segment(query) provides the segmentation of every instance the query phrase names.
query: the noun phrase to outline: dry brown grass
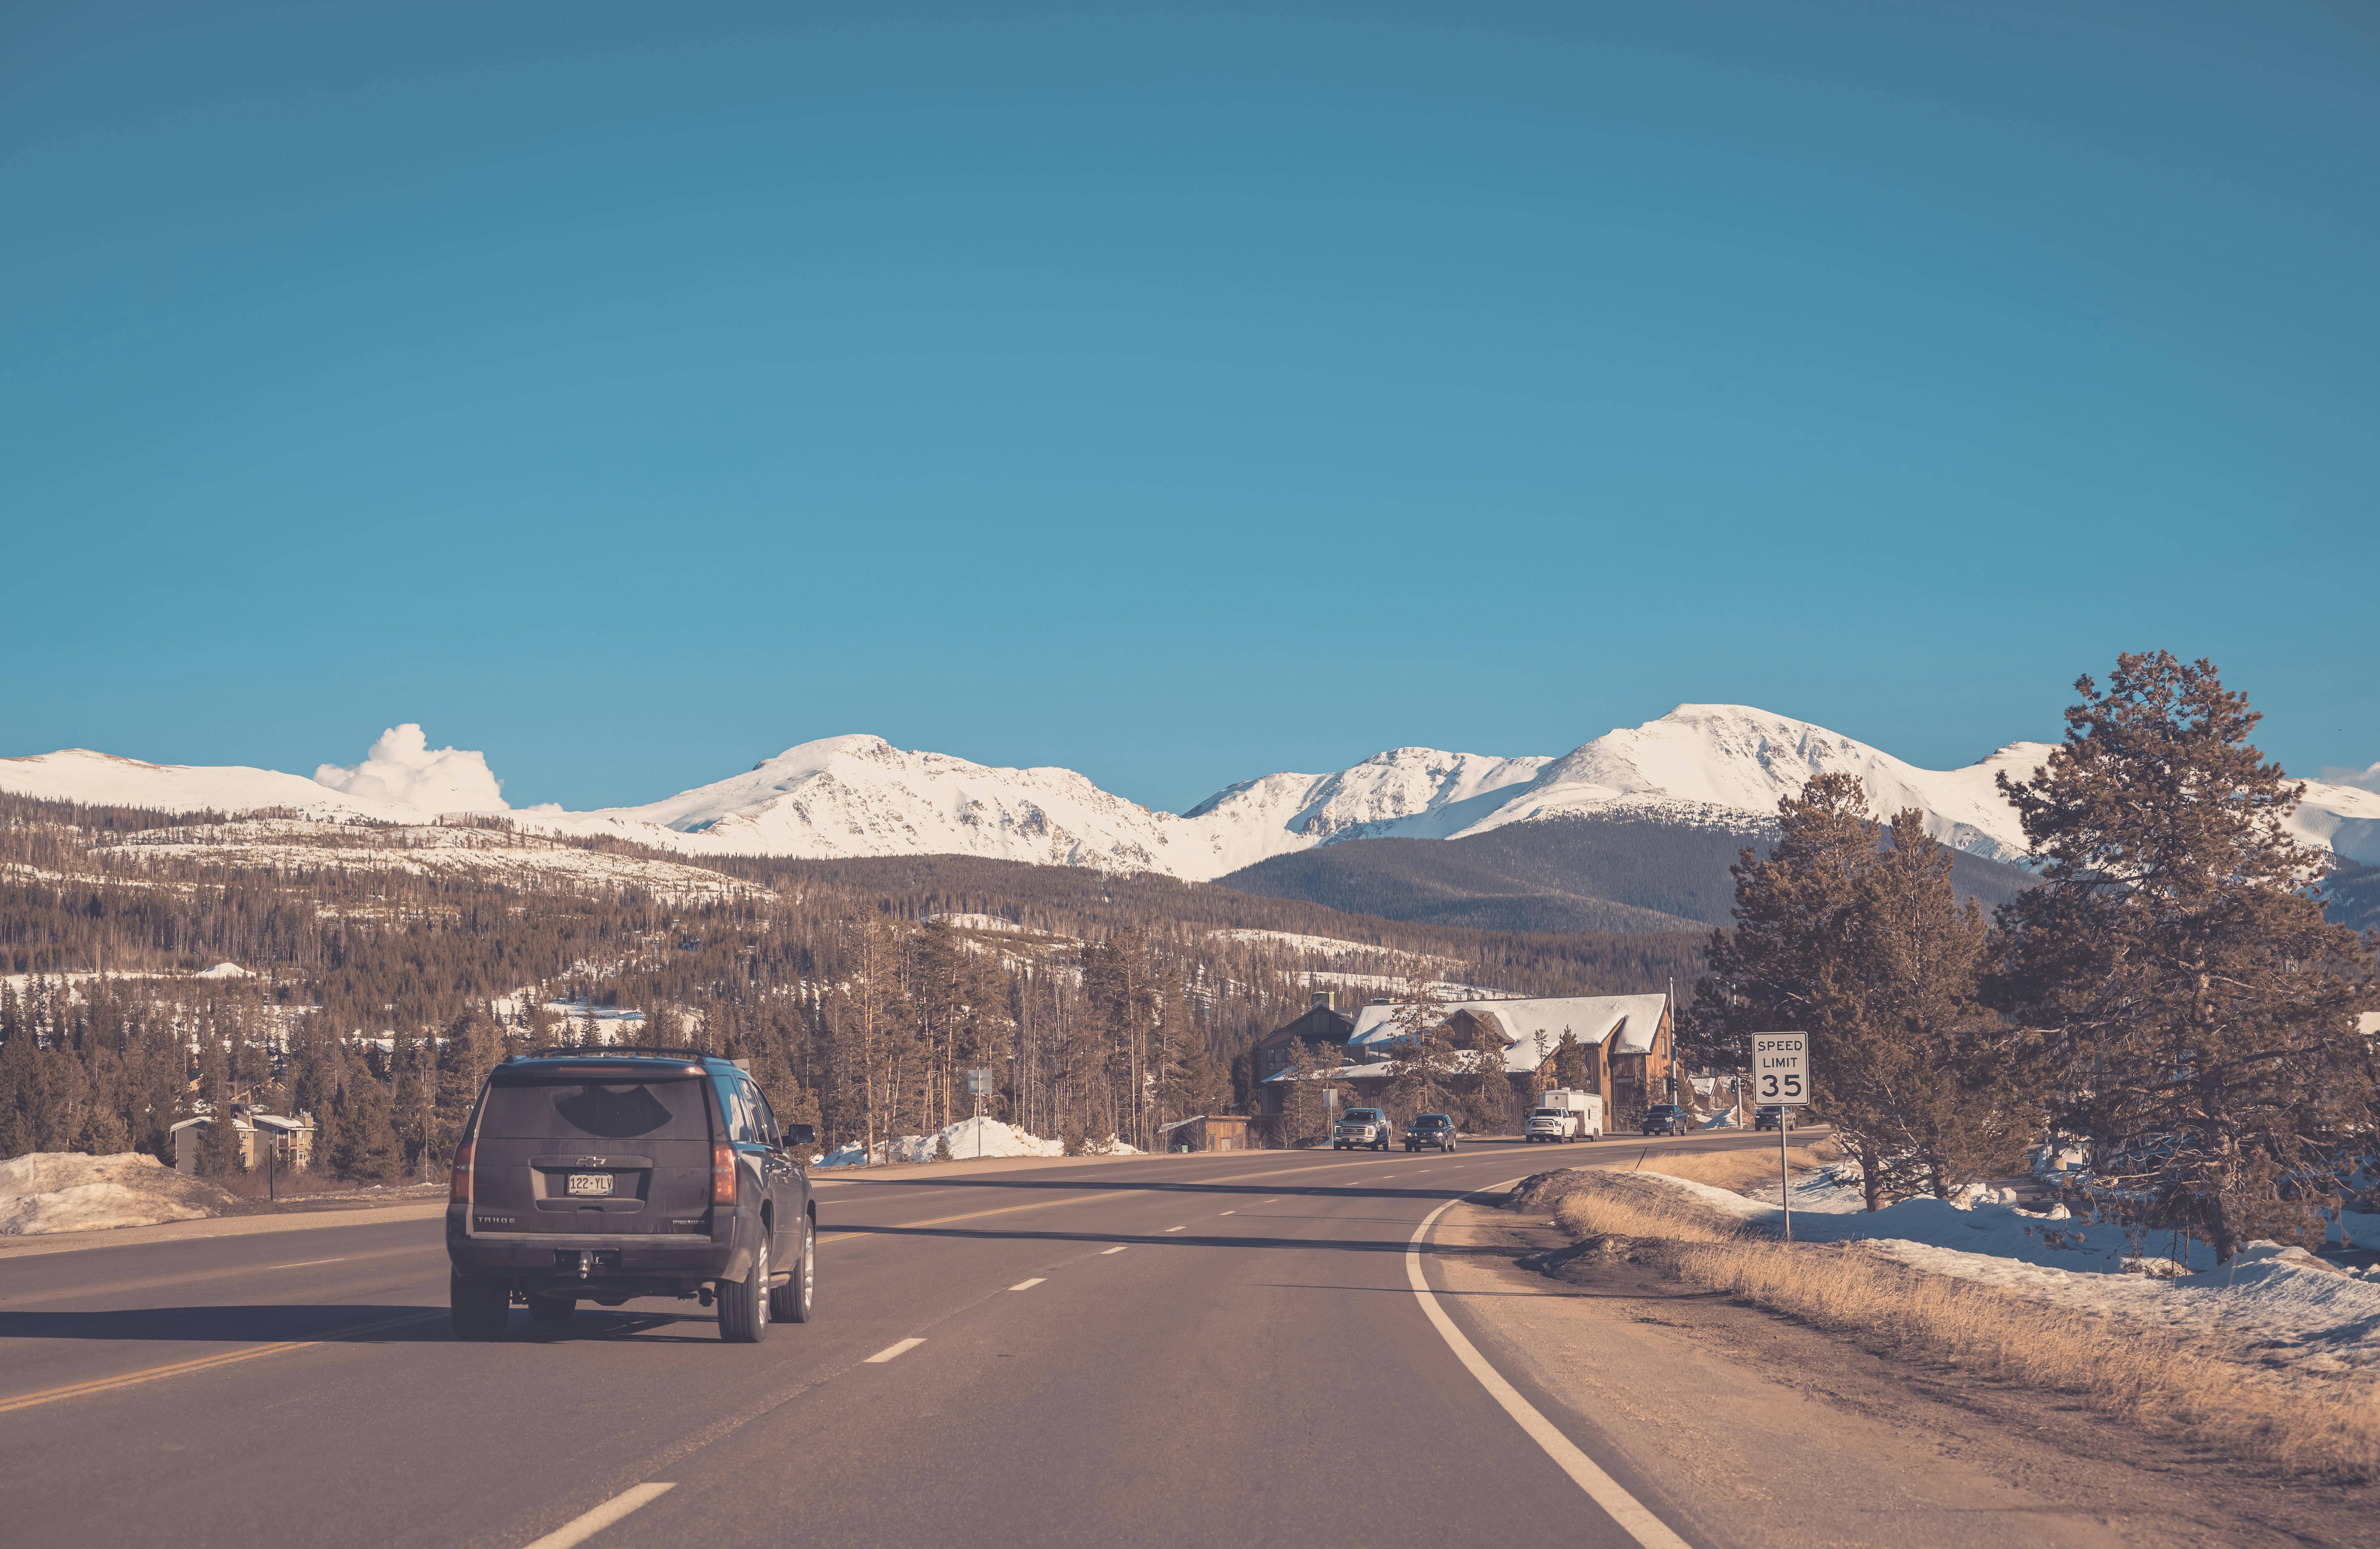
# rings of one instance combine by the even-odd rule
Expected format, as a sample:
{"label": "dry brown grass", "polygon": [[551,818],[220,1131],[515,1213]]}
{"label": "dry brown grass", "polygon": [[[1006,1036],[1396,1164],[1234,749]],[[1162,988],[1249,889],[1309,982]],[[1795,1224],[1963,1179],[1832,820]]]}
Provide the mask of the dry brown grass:
{"label": "dry brown grass", "polygon": [[[1769,1201],[1775,1201],[1779,1172],[1779,1155],[1775,1149],[1742,1149],[1712,1152],[1650,1152],[1631,1170],[1659,1173],[1735,1191],[1765,1188]],[[1804,1173],[1848,1159],[1848,1153],[1830,1138],[1787,1148],[1786,1160],[1792,1172]],[[1623,1165],[1616,1160],[1605,1165]]]}
{"label": "dry brown grass", "polygon": [[1580,1239],[1627,1238],[1686,1280],[1858,1338],[1880,1351],[1947,1360],[1980,1374],[2073,1396],[2104,1413],[2217,1445],[2236,1457],[2348,1481],[2380,1477],[2380,1411],[2342,1395],[2278,1385],[2216,1341],[2188,1341],[2048,1305],[1992,1287],[1919,1271],[1852,1245],[1782,1244],[1645,1175],[1585,1168],[1568,1179],[1554,1206],[1557,1220]]}

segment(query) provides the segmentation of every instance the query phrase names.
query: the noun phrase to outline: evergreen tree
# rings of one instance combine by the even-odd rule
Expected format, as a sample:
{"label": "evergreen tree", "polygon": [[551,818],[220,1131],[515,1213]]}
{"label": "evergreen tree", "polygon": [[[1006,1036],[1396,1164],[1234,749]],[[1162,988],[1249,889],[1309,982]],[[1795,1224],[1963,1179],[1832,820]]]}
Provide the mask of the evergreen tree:
{"label": "evergreen tree", "polygon": [[1779,801],[1779,842],[1765,860],[1746,849],[1737,866],[1736,932],[1714,934],[1708,976],[1696,987],[1694,1034],[1704,1055],[1740,1067],[1755,1031],[1806,1031],[1814,1080],[1811,1113],[1829,1122],[1859,1160],[1867,1208],[1924,1189],[1945,1195],[1951,1187],[2013,1167],[2038,1129],[2040,1112],[2028,1037],[2001,1028],[1977,999],[1985,933],[1979,910],[1956,905],[1948,851],[1925,833],[1918,811],[1898,813],[1889,833],[1870,816],[1864,787],[1855,776],[1832,772],[1811,778],[1801,795]]}
{"label": "evergreen tree", "polygon": [[330,1157],[331,1168],[340,1177],[365,1183],[389,1183],[400,1178],[405,1169],[405,1155],[391,1119],[391,1105],[387,1091],[366,1061],[351,1061],[332,1105],[335,1140]]}
{"label": "evergreen tree", "polygon": [[1867,1042],[1869,1065],[1842,1088],[1858,1136],[1876,1141],[1887,1190],[1898,1196],[1924,1189],[1946,1198],[1953,1186],[2018,1171],[2044,1123],[2039,1036],[2006,1024],[1981,1003],[1980,987],[1989,936],[1977,904],[1958,904],[1951,881],[1951,853],[1925,831],[1921,814],[1912,808],[1893,817],[1888,846],[1865,865],[1849,942],[1860,1020],[1875,1033]]}
{"label": "evergreen tree", "polygon": [[1382,1105],[1400,1126],[1420,1112],[1451,1112],[1461,1104],[1460,1088],[1470,1062],[1468,1052],[1457,1046],[1444,997],[1424,973],[1409,975],[1390,1024],[1395,1031],[1390,1044],[1390,1076],[1383,1092]]}
{"label": "evergreen tree", "polygon": [[1554,1085],[1570,1090],[1596,1090],[1596,1083],[1590,1069],[1588,1049],[1579,1043],[1573,1031],[1565,1027],[1553,1052]]}
{"label": "evergreen tree", "polygon": [[2161,653],[2120,655],[2104,693],[2090,677],[2080,678],[2064,740],[2028,781],[1999,780],[2018,811],[2046,882],[2000,911],[2010,944],[2000,994],[2016,1017],[2053,1033],[2069,1066],[2060,1117],[2094,1138],[2103,1175],[2127,1176],[2154,1196],[2159,1221],[2204,1238],[2226,1262],[2251,1236],[2296,1237],[2314,1229],[2310,1201],[2348,1170],[2374,1119],[2375,1069],[2354,1015],[2375,993],[2372,951],[2349,929],[2326,925],[2315,892],[2322,859],[2296,842],[2286,825],[2303,791],[2246,740],[2260,718],[2204,659],[2190,665]]}
{"label": "evergreen tree", "polygon": [[211,1029],[201,1035],[200,1045],[200,1091],[203,1095],[204,1114],[208,1121],[200,1130],[195,1170],[202,1176],[218,1177],[242,1170],[242,1153],[230,1091],[228,1057],[221,1041]]}
{"label": "evergreen tree", "polygon": [[1475,1077],[1466,1102],[1468,1125],[1474,1134],[1497,1134],[1509,1132],[1515,1125],[1519,1108],[1513,1080],[1506,1067],[1506,1042],[1500,1030],[1485,1017],[1468,1018],[1471,1031],[1464,1066]]}

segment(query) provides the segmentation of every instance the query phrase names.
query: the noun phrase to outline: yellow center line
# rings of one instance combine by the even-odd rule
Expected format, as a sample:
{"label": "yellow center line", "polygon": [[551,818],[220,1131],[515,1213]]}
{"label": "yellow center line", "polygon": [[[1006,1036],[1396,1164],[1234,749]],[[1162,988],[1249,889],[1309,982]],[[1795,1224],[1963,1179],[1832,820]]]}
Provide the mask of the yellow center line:
{"label": "yellow center line", "polygon": [[443,1311],[418,1313],[334,1331],[318,1339],[275,1343],[245,1348],[0,1399],[0,1414],[58,1401],[102,1393],[155,1380],[194,1372],[365,1335],[444,1319],[449,1314]]}

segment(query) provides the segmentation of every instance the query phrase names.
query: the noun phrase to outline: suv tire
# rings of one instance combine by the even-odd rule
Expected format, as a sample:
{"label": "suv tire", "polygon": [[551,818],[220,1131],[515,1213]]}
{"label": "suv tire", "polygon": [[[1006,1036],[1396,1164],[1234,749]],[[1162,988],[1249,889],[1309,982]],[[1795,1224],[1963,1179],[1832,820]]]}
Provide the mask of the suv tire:
{"label": "suv tire", "polygon": [[493,1279],[466,1276],[450,1272],[450,1317],[454,1332],[458,1338],[469,1341],[492,1341],[503,1338],[509,1313],[509,1290],[504,1282]]}
{"label": "suv tire", "polygon": [[767,1233],[764,1226],[747,1275],[740,1281],[720,1280],[716,1287],[719,1336],[724,1341],[739,1343],[759,1343],[765,1336],[769,1311]]}
{"label": "suv tire", "polygon": [[812,1320],[814,1293],[814,1228],[806,1213],[801,1219],[800,1240],[794,1272],[785,1286],[771,1288],[769,1295],[769,1313],[771,1321],[789,1323],[805,1323]]}

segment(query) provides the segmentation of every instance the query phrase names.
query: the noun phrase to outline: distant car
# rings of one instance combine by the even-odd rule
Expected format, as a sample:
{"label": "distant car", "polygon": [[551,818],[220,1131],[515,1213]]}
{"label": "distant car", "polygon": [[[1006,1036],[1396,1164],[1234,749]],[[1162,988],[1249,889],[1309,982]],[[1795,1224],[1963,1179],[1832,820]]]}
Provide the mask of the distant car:
{"label": "distant car", "polygon": [[1378,1108],[1358,1107],[1348,1109],[1332,1129],[1332,1149],[1367,1148],[1386,1152],[1390,1147],[1393,1128],[1387,1115]]}
{"label": "distant car", "polygon": [[1658,1104],[1648,1107],[1645,1112],[1641,1127],[1642,1133],[1647,1136],[1674,1136],[1687,1134],[1693,1128],[1692,1116],[1685,1109],[1672,1104]]}
{"label": "distant car", "polygon": [[1450,1116],[1433,1113],[1418,1115],[1406,1128],[1403,1137],[1403,1149],[1410,1153],[1430,1146],[1447,1153],[1456,1151],[1458,1143],[1458,1130]]}
{"label": "distant car", "polygon": [[1791,1128],[1789,1109],[1782,1105],[1761,1105],[1755,1109],[1754,1127],[1755,1131],[1774,1129],[1785,1130]]}
{"label": "distant car", "polygon": [[513,1304],[523,1303],[539,1323],[567,1322],[580,1299],[614,1307],[635,1298],[672,1296],[718,1304],[721,1338],[758,1343],[771,1322],[808,1323],[813,1315],[815,1210],[801,1156],[816,1139],[811,1125],[780,1127],[753,1079],[730,1060],[697,1051],[626,1050],[615,1046],[509,1058],[488,1076],[455,1153],[446,1229],[453,1329],[464,1340],[501,1339]]}

